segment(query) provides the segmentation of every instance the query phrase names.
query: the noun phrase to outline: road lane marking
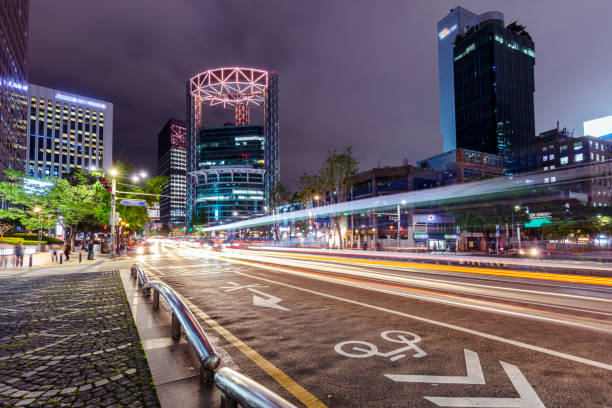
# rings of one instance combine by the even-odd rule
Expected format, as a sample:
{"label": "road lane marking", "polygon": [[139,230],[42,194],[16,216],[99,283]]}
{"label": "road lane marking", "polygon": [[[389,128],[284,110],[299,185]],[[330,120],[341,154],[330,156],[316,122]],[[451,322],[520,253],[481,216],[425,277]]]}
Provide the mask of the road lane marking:
{"label": "road lane marking", "polygon": [[[488,339],[553,356],[567,360],[580,363],[607,370],[612,371],[612,365],[569,354],[522,342],[510,339],[447,323],[382,307],[373,305],[358,301],[316,291],[277,281],[241,272],[233,271],[233,273],[276,284],[305,292],[332,299],[404,317],[442,327],[466,333]],[[262,265],[252,262],[232,259],[229,257],[228,262],[233,262],[250,264],[259,268],[286,272],[289,271],[285,268]],[[289,270],[290,274],[294,272]]]}
{"label": "road lane marking", "polygon": [[322,260],[360,264],[382,265],[402,267],[409,267],[421,269],[450,271],[486,275],[503,276],[521,278],[557,281],[577,283],[583,283],[593,285],[597,285],[612,286],[612,278],[598,277],[592,277],[581,275],[571,275],[550,273],[530,272],[515,271],[499,269],[477,268],[449,265],[444,265],[378,260],[366,260],[346,258],[339,258],[327,256],[321,256],[290,254],[284,254],[280,253],[274,255],[287,257]]}
{"label": "road lane marking", "polygon": [[243,342],[222,326],[190,301],[183,297],[186,304],[198,317],[206,322],[211,327],[256,364],[307,407],[320,408],[328,408],[321,401],[296,382],[281,370],[267,360],[252,348]]}
{"label": "road lane marking", "polygon": [[425,375],[418,375],[384,374],[384,376],[396,382],[411,382],[418,383],[441,384],[486,384],[479,358],[477,353],[466,349],[464,349],[467,376],[447,376]]}
{"label": "road lane marking", "polygon": [[438,406],[447,407],[505,407],[528,408],[545,408],[545,406],[518,367],[501,361],[500,362],[503,368],[519,395],[519,398],[489,398],[467,397],[423,397]]}
{"label": "road lane marking", "polygon": [[[297,267],[305,269],[310,269],[314,268],[325,271],[331,271],[333,275],[342,278],[341,273],[349,275],[378,280],[387,280],[387,282],[375,282],[379,284],[387,285],[390,277],[397,281],[389,283],[393,286],[398,283],[413,287],[410,290],[423,292],[438,295],[444,294],[455,297],[464,295],[509,302],[546,307],[556,309],[568,310],[603,316],[612,316],[612,313],[601,311],[568,306],[559,305],[554,303],[545,303],[526,300],[519,298],[514,298],[469,291],[465,289],[450,289],[447,287],[453,285],[460,286],[466,284],[459,282],[421,278],[378,272],[369,272],[354,268],[350,268],[344,265],[319,263],[308,261],[296,261],[288,265],[284,263],[278,263],[278,258],[272,258],[272,262],[268,257],[265,262],[286,266]],[[556,294],[551,292],[533,291],[484,285],[468,284],[469,285],[502,290],[515,290],[523,292],[529,292],[545,296],[550,295],[556,295],[570,298],[587,299],[595,301],[612,302],[612,299],[592,298],[588,298],[580,295]],[[421,280],[431,281],[441,284],[437,287],[431,287],[419,281]],[[501,306],[507,306],[503,302]]]}
{"label": "road lane marking", "polygon": [[[427,353],[417,346],[416,343],[421,341],[421,337],[413,333],[405,331],[393,330],[391,331],[385,331],[380,334],[383,339],[391,342],[407,344],[407,345],[385,353],[379,352],[378,347],[374,344],[367,342],[356,340],[352,340],[344,341],[335,345],[334,350],[339,354],[352,358],[368,358],[376,355],[387,358],[391,361],[395,361],[407,356],[404,354],[399,354],[413,349],[414,353],[411,357],[420,358],[427,356]],[[352,351],[356,351],[357,353],[346,352],[343,347],[348,345],[352,345]],[[354,345],[365,346],[366,348],[357,347]],[[407,334],[411,339],[405,338]],[[393,337],[397,335],[397,339]]]}
{"label": "road lane marking", "polygon": [[[387,281],[370,282],[356,277],[350,277],[313,271],[308,271],[282,266],[274,266],[264,265],[254,261],[231,259],[233,258],[221,258],[231,262],[242,263],[257,266],[261,268],[274,270],[314,279],[355,287],[363,289],[431,302],[451,305],[479,310],[504,314],[523,318],[527,318],[582,328],[601,331],[611,333],[612,329],[604,328],[566,320],[532,314],[525,312],[519,312],[471,303],[445,299],[444,296],[462,299],[459,295],[452,295],[439,294],[432,290],[413,288]],[[434,297],[404,292],[407,290],[414,292],[421,292],[427,294],[433,294],[439,297]],[[374,285],[390,287],[403,290],[402,292],[380,288]],[[483,303],[476,300],[472,300],[472,302]],[[503,304],[499,306],[507,306]]]}
{"label": "road lane marking", "polygon": [[[252,348],[235,336],[224,327],[194,304],[183,296],[181,297],[192,312],[198,317],[204,321],[212,328],[257,365],[262,369],[284,388],[294,396],[307,407],[318,408],[328,408],[319,399],[297,383],[290,377]],[[148,265],[151,268],[159,271],[158,268]]]}

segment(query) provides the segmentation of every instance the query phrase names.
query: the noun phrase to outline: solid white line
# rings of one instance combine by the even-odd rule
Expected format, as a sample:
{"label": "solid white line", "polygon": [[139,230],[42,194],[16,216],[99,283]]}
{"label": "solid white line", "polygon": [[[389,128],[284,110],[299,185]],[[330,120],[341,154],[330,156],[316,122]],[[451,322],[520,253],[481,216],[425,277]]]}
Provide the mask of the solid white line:
{"label": "solid white line", "polygon": [[[332,295],[311,290],[288,284],[240,272],[233,271],[233,273],[272,283],[324,297],[365,307],[380,311],[405,317],[446,328],[459,331],[523,348],[539,352],[572,361],[612,371],[612,365],[580,357],[521,342],[482,332],[443,322],[390,309]],[[275,270],[279,271],[279,268],[263,265],[251,264],[252,266],[264,269]],[[236,260],[227,260],[230,262],[243,263]],[[280,270],[282,272],[287,272],[289,271]]]}

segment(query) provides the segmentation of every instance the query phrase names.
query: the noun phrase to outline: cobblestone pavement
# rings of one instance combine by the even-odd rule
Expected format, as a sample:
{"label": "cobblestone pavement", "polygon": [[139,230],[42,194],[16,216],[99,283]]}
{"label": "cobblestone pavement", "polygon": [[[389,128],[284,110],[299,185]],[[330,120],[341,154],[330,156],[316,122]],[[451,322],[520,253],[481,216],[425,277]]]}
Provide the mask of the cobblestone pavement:
{"label": "cobblestone pavement", "polygon": [[0,407],[50,407],[63,406],[158,407],[159,403],[153,382],[118,272],[113,271],[50,276],[34,279],[0,279],[0,380]]}

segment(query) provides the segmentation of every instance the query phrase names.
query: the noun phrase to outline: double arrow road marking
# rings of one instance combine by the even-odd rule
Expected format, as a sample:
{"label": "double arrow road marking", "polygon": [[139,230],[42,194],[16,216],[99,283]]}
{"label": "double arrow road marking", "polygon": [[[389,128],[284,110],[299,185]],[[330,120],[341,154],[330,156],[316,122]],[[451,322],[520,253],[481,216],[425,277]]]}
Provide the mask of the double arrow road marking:
{"label": "double arrow road marking", "polygon": [[[500,361],[503,368],[519,395],[519,398],[498,398],[476,397],[434,397],[426,396],[424,398],[439,406],[446,407],[506,407],[529,408],[543,408],[545,407],[532,387],[517,366]],[[394,381],[399,382],[427,383],[432,384],[486,384],[478,354],[470,350],[464,349],[466,364],[467,376],[461,376],[406,375],[388,374],[383,374],[388,378]]]}

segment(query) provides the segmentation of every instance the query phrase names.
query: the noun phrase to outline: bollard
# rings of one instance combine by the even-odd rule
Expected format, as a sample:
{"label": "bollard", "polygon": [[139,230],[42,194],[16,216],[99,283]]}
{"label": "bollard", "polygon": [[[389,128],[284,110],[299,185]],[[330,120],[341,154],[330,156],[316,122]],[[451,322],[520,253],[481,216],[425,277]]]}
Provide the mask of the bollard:
{"label": "bollard", "polygon": [[63,264],[63,254],[60,253],[59,256],[59,263],[62,264]]}
{"label": "bollard", "polygon": [[171,334],[171,336],[173,340],[178,342],[180,339],[180,323],[178,319],[174,313],[172,313]]}
{"label": "bollard", "polygon": [[159,310],[159,292],[156,290],[154,290],[153,301],[153,310]]}
{"label": "bollard", "polygon": [[83,262],[82,261],[82,254],[83,253],[79,252],[79,263]]}
{"label": "bollard", "polygon": [[33,263],[33,256],[31,253],[29,256],[29,267],[32,267]]}

